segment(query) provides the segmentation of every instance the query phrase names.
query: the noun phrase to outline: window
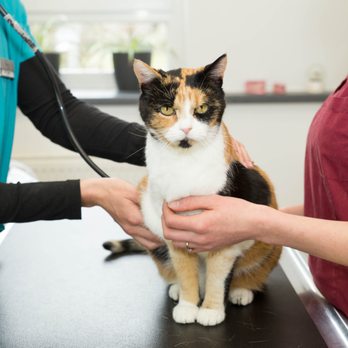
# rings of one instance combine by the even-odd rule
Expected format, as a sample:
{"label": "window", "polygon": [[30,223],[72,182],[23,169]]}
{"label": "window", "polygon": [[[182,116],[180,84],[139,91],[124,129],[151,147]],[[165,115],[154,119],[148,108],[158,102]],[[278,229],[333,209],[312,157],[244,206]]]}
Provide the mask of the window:
{"label": "window", "polygon": [[46,52],[60,52],[60,70],[62,73],[101,72],[113,72],[113,67],[112,52],[129,52],[130,55],[137,51],[152,51],[152,64],[166,68],[170,49],[168,45],[168,24],[164,21],[155,21],[151,22],[143,21],[133,21],[129,20],[120,23],[111,21],[74,21],[68,20],[63,16],[52,17],[45,21],[36,21],[31,24],[31,30],[41,47]]}
{"label": "window", "polygon": [[180,41],[181,32],[175,19],[180,8],[181,0],[129,0],[125,2],[106,0],[88,3],[82,0],[51,2],[45,2],[34,0],[26,0],[26,4],[31,31],[42,49],[46,52],[58,52],[60,57],[60,73],[72,89],[92,89],[92,85],[96,85],[95,89],[112,89],[115,83],[110,77],[114,71],[112,53],[116,52],[127,51],[131,54],[136,51],[151,50],[151,65],[165,69],[171,67],[178,56],[176,44]]}

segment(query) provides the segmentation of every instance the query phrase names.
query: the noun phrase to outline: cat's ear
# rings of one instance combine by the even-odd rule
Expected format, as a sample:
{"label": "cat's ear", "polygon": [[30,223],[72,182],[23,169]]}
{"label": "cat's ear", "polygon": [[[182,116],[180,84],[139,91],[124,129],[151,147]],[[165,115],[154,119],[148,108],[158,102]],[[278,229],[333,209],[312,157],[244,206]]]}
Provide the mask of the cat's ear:
{"label": "cat's ear", "polygon": [[210,78],[217,81],[222,81],[227,64],[227,56],[228,55],[224,54],[218,58],[212,63],[204,67],[204,73]]}
{"label": "cat's ear", "polygon": [[156,70],[147,64],[138,59],[134,59],[133,66],[134,71],[137,78],[140,86],[142,85],[150,82],[156,78],[160,78],[161,76]]}

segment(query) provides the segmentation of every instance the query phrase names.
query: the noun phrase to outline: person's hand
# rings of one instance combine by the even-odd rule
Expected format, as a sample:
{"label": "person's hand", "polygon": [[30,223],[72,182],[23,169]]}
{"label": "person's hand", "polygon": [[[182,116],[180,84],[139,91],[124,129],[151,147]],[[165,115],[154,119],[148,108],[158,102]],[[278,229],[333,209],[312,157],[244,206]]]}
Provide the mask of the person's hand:
{"label": "person's hand", "polygon": [[124,231],[135,239],[135,240],[146,248],[151,250],[159,246],[163,243],[159,238],[143,226],[143,219],[139,205],[139,194],[134,186],[124,181],[114,178],[109,179],[92,179],[80,180],[82,206],[89,207],[97,205],[100,206],[110,214],[117,223],[121,226]]}
{"label": "person's hand", "polygon": [[245,167],[249,169],[253,168],[254,164],[250,157],[250,156],[245,147],[244,144],[240,143],[240,142],[233,138],[232,140],[233,142],[233,147],[237,157],[238,161]]}
{"label": "person's hand", "polygon": [[[256,231],[255,224],[260,213],[262,214],[262,206],[254,204],[238,198],[226,197],[215,195],[208,196],[193,196],[189,197],[163,205],[163,209],[162,224],[165,238],[173,241],[174,246],[185,249],[187,241],[189,246],[195,252],[209,251],[214,250],[249,239],[255,239],[255,235]],[[177,214],[195,210],[203,210],[200,213],[188,216]]]}

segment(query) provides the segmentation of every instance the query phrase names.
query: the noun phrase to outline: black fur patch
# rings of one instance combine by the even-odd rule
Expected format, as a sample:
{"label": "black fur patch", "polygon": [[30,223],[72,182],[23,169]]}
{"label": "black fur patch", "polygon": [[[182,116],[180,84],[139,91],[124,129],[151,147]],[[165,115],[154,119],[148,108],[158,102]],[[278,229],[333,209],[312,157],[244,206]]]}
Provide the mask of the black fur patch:
{"label": "black fur patch", "polygon": [[210,87],[217,90],[222,90],[222,79],[213,78],[208,76],[208,73],[204,70],[191,75],[186,76],[186,85],[193,88],[197,88],[202,89]]}
{"label": "black fur patch", "polygon": [[179,83],[174,82],[164,85],[161,80],[157,78],[148,83],[141,86],[142,92],[139,102],[139,108],[140,114],[145,124],[149,125],[151,119],[154,112],[159,112],[161,106],[166,105],[173,105],[178,87]]}
{"label": "black fur patch", "polygon": [[109,241],[103,243],[103,248],[107,250],[111,251],[113,243]]}
{"label": "black fur patch", "polygon": [[188,139],[184,138],[186,139],[181,140],[179,144],[180,147],[185,148],[190,148],[191,146],[191,144],[190,144]]}
{"label": "black fur patch", "polygon": [[196,118],[204,122],[209,122],[213,119],[217,119],[218,123],[221,123],[222,116],[224,112],[226,104],[224,92],[222,88],[220,83],[216,83],[216,79],[209,78],[204,71],[194,74],[186,76],[186,85],[192,88],[195,88],[203,91],[207,97],[209,107],[206,113],[202,114],[195,114]]}
{"label": "black fur patch", "polygon": [[134,242],[134,240],[132,239],[127,239],[122,241],[121,240],[122,247],[123,245],[124,252],[134,252],[134,246],[133,248]]}
{"label": "black fur patch", "polygon": [[182,69],[178,68],[180,69],[176,69],[172,70],[166,72],[166,74],[174,77],[178,77],[181,78],[182,76]]}
{"label": "black fur patch", "polygon": [[232,163],[227,174],[227,179],[225,187],[219,192],[220,195],[241,198],[257,204],[270,205],[271,201],[271,195],[270,188],[267,182],[256,170],[246,168],[237,161]]}
{"label": "black fur patch", "polygon": [[165,263],[169,261],[170,259],[169,251],[167,246],[166,245],[162,245],[162,246],[150,251],[151,255],[156,258],[156,259],[162,263]]}
{"label": "black fur patch", "polygon": [[210,105],[207,111],[205,113],[201,114],[195,113],[195,117],[199,120],[206,123],[210,123],[212,120],[217,118],[218,119],[218,123],[220,124],[222,116],[219,104],[218,107],[217,107]]}
{"label": "black fur patch", "polygon": [[186,78],[186,85],[193,88],[197,88],[201,89],[204,84],[205,76],[206,75],[202,72],[198,72],[196,73],[191,75],[187,75]]}

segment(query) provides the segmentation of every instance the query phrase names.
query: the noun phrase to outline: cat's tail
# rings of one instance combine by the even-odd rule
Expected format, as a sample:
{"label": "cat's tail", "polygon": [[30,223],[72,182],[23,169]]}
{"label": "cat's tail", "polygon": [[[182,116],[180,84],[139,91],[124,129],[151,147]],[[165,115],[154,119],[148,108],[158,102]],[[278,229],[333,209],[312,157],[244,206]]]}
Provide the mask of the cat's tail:
{"label": "cat's tail", "polygon": [[133,239],[126,239],[124,240],[113,240],[107,241],[103,243],[103,247],[107,250],[108,250],[113,254],[119,254],[131,252],[136,253],[141,253],[139,252],[145,253],[146,251],[147,250]]}
{"label": "cat's tail", "polygon": [[128,253],[148,253],[152,258],[157,266],[159,272],[164,278],[167,282],[171,284],[176,282],[176,274],[170,258],[168,247],[164,244],[152,250],[148,250],[143,247],[139,244],[133,239],[128,239],[124,240],[114,240],[108,241],[103,244],[103,247],[111,252],[112,255],[120,255]]}

